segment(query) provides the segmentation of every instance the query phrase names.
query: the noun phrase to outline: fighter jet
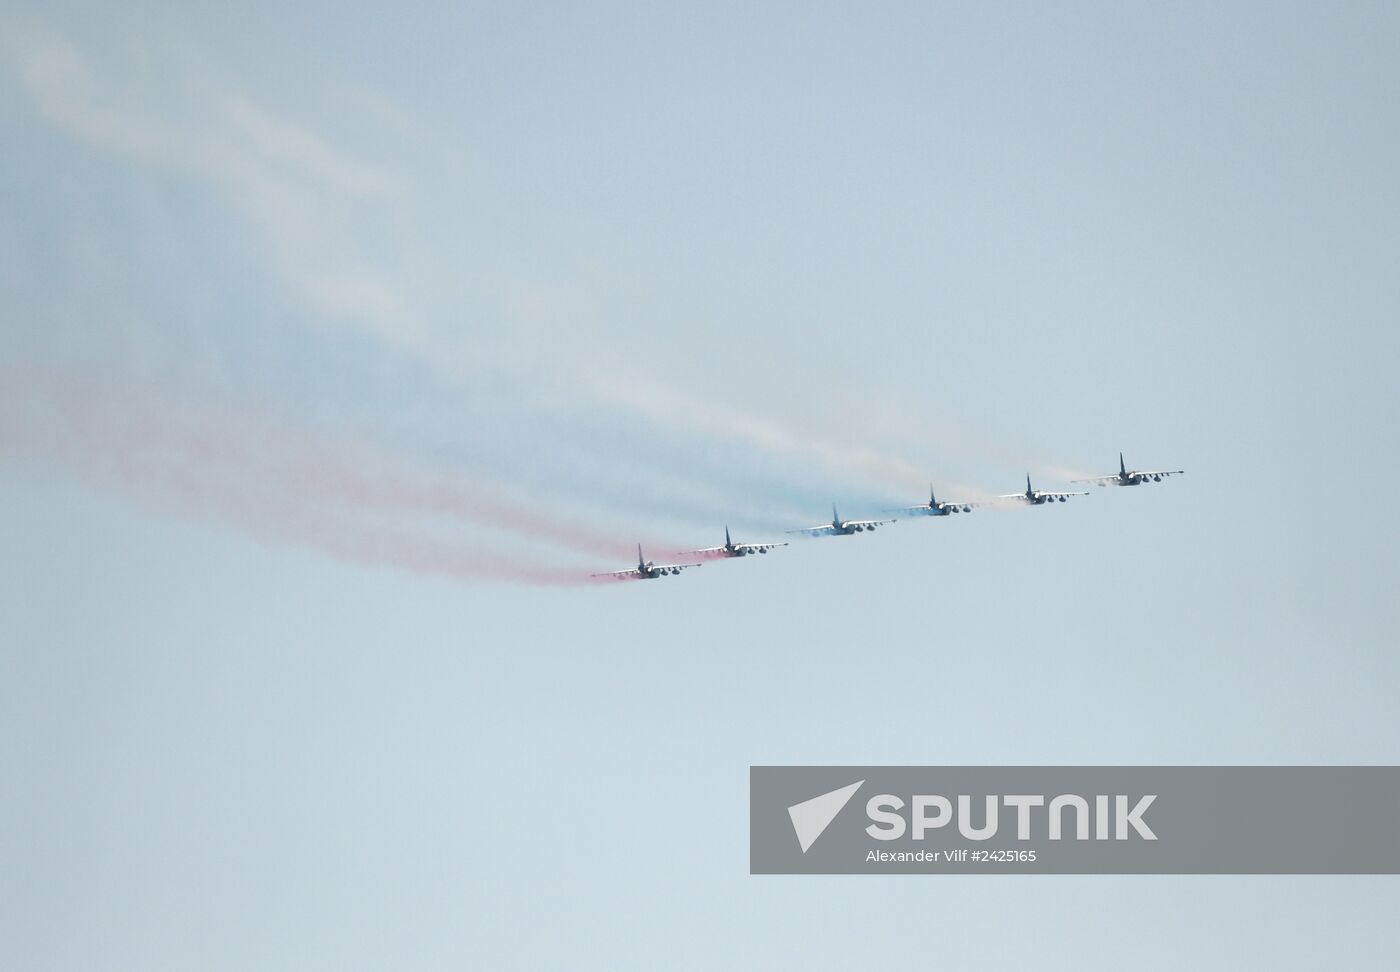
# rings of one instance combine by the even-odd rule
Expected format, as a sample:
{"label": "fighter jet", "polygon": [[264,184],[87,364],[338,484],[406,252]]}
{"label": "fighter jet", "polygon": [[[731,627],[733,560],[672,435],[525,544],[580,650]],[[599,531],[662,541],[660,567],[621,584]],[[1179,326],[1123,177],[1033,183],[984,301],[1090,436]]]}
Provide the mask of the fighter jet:
{"label": "fighter jet", "polygon": [[887,512],[899,512],[927,516],[943,516],[960,512],[971,512],[973,508],[982,504],[971,502],[949,502],[937,500],[932,486],[930,483],[930,498],[927,504],[895,510]]}
{"label": "fighter jet", "polygon": [[799,530],[787,532],[794,534],[802,534],[810,536],[837,536],[850,535],[866,531],[872,531],[878,526],[894,522],[894,519],[878,520],[842,520],[833,503],[833,519],[830,523]]}
{"label": "fighter jet", "polygon": [[698,564],[678,564],[660,565],[645,560],[639,543],[638,548],[638,563],[636,567],[625,570],[590,575],[593,577],[620,580],[655,579],[669,575],[679,574],[681,570],[702,565]]}
{"label": "fighter jet", "polygon": [[1038,490],[1033,488],[1028,473],[1026,483],[1026,490],[1022,493],[1008,494],[998,497],[999,500],[1010,502],[1019,502],[1029,505],[1040,505],[1057,501],[1065,503],[1070,496],[1086,496],[1088,492],[1055,492]]}
{"label": "fighter jet", "polygon": [[731,538],[729,529],[726,525],[725,532],[725,544],[721,546],[684,552],[686,555],[733,558],[754,554],[764,554],[777,547],[789,545],[785,542],[777,543],[734,543]]}
{"label": "fighter jet", "polygon": [[1172,475],[1184,474],[1184,470],[1162,471],[1127,470],[1124,461],[1123,455],[1120,451],[1120,470],[1117,474],[1072,481],[1078,483],[1093,483],[1099,486],[1136,486],[1152,482],[1159,482],[1163,479]]}

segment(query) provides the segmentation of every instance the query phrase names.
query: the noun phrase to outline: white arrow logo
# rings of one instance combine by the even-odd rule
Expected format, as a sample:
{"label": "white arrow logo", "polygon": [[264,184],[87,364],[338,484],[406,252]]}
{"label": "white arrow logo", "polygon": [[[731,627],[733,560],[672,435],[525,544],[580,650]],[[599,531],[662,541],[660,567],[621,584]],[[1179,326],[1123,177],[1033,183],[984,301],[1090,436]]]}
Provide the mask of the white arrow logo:
{"label": "white arrow logo", "polygon": [[862,780],[788,807],[788,811],[803,854],[815,842],[865,781]]}

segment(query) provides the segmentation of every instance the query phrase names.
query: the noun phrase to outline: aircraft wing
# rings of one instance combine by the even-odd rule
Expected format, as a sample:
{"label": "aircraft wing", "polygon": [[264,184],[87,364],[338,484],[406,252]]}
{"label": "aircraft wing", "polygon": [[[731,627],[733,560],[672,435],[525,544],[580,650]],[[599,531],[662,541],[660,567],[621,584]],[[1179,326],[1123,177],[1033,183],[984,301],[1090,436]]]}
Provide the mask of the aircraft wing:
{"label": "aircraft wing", "polygon": [[790,534],[797,534],[816,537],[832,535],[838,531],[830,523],[798,530],[786,531]]}
{"label": "aircraft wing", "polygon": [[968,511],[973,508],[986,505],[983,501],[944,501],[939,503],[938,509],[931,508],[927,503],[913,507],[902,508],[890,511],[912,515],[922,515],[926,516],[943,515],[945,508],[947,512]]}
{"label": "aircraft wing", "polygon": [[785,542],[778,542],[776,543],[746,543],[738,544],[737,547],[752,553],[759,553],[779,547],[789,545]]}
{"label": "aircraft wing", "polygon": [[704,548],[680,552],[684,556],[702,556],[718,554],[722,553],[726,551],[726,547],[722,546]]}
{"label": "aircraft wing", "polygon": [[[1154,480],[1180,474],[1184,474],[1184,470],[1162,471],[1134,470],[1127,474],[1145,479],[1150,478]],[[1120,475],[1111,474],[1109,475],[1076,480],[1072,480],[1073,483],[1090,483],[1098,485],[1114,484],[1121,481]]]}
{"label": "aircraft wing", "polygon": [[[1047,500],[1056,500],[1076,496],[1085,496],[1089,495],[1087,491],[1069,492],[1050,491],[1036,490],[1035,498]],[[1032,502],[1023,491],[1022,493],[1004,494],[995,498],[999,502],[1013,502],[1030,503]]]}
{"label": "aircraft wing", "polygon": [[654,571],[663,572],[677,573],[684,569],[702,566],[699,562],[689,564],[669,564],[663,565],[659,564],[649,565]]}
{"label": "aircraft wing", "polygon": [[609,572],[591,574],[590,576],[594,578],[612,579],[617,580],[638,579],[642,577],[641,572],[635,568],[631,569]]}
{"label": "aircraft wing", "polygon": [[895,522],[895,519],[889,519],[857,520],[846,520],[841,524],[845,527],[857,527],[868,528]]}

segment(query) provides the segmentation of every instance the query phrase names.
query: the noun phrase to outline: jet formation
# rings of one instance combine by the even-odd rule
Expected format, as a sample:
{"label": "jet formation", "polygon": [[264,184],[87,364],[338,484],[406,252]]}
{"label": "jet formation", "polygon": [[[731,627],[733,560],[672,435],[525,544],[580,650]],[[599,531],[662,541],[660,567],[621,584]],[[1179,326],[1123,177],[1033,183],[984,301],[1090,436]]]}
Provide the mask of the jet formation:
{"label": "jet formation", "polygon": [[[946,516],[960,512],[967,513],[978,507],[997,505],[1037,506],[1065,502],[1072,497],[1090,495],[1084,491],[1048,491],[1035,488],[1028,473],[1024,491],[998,496],[988,500],[970,501],[938,501],[931,484],[928,502],[886,512],[920,516]],[[896,522],[896,518],[855,520],[842,518],[833,503],[831,522],[788,532],[813,537],[847,536],[874,531],[877,527]],[[1184,470],[1128,470],[1121,452],[1118,473],[1072,481],[1076,484],[1094,484],[1098,486],[1134,486],[1160,482],[1167,477],[1184,474]],[[623,570],[590,575],[595,578],[622,580],[656,579],[679,574],[684,569],[702,566],[698,563],[658,564],[646,560],[639,543],[637,566]],[[726,525],[724,545],[688,551],[680,555],[707,558],[734,558],[766,553],[789,544],[785,542],[763,543],[734,542]]]}

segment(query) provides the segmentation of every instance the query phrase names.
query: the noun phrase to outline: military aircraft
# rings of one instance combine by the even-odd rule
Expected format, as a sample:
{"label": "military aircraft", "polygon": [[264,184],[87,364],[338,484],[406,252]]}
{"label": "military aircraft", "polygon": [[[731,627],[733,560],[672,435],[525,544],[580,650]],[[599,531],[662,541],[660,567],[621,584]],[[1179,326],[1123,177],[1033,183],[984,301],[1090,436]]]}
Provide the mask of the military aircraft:
{"label": "military aircraft", "polygon": [[1120,470],[1117,474],[1072,481],[1078,483],[1093,483],[1099,486],[1136,486],[1152,482],[1159,482],[1163,479],[1172,475],[1184,474],[1184,470],[1164,471],[1127,470],[1124,461],[1123,455],[1120,451]]}
{"label": "military aircraft", "polygon": [[932,485],[930,485],[930,498],[927,504],[895,510],[887,512],[898,512],[928,516],[943,516],[960,512],[971,512],[973,508],[983,504],[971,502],[949,502],[937,500]]}
{"label": "military aircraft", "polygon": [[878,526],[894,522],[894,519],[878,520],[842,520],[833,503],[833,519],[830,523],[799,530],[787,531],[793,534],[802,534],[810,536],[837,536],[850,535],[866,531],[872,531]]}
{"label": "military aircraft", "polygon": [[646,579],[655,579],[669,575],[679,574],[681,570],[702,565],[698,564],[668,564],[660,565],[645,560],[639,543],[638,548],[638,563],[636,567],[625,570],[590,575],[594,577],[621,580]]}
{"label": "military aircraft", "polygon": [[1020,502],[1029,505],[1040,505],[1057,501],[1065,503],[1070,496],[1086,496],[1088,492],[1058,492],[1037,490],[1032,487],[1030,477],[1028,473],[1026,483],[1026,490],[1021,493],[1001,495],[998,500],[1010,502]]}
{"label": "military aircraft", "polygon": [[753,554],[764,554],[777,547],[789,545],[785,542],[777,543],[734,543],[731,538],[729,529],[726,525],[725,532],[725,544],[721,546],[684,552],[683,556],[720,557],[741,557]]}

